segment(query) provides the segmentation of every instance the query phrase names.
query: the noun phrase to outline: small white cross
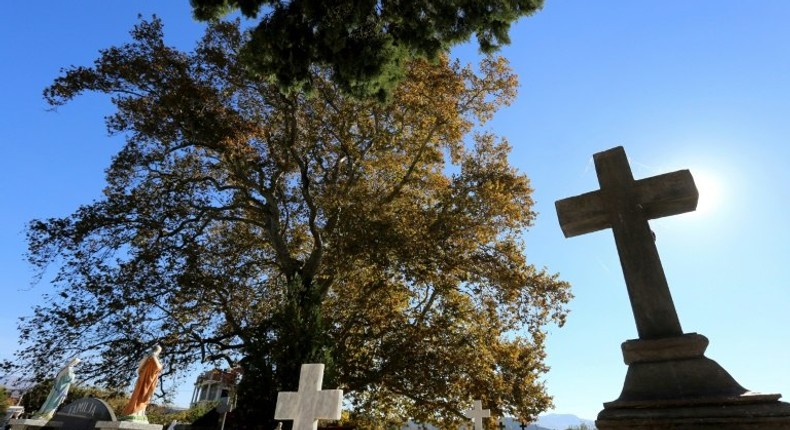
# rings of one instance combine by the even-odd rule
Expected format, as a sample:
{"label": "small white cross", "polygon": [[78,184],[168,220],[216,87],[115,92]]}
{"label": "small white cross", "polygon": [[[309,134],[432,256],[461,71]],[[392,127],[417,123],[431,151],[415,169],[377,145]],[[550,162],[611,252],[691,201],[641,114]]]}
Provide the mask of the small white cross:
{"label": "small white cross", "polygon": [[321,390],[324,368],[324,364],[302,364],[298,392],[279,392],[274,416],[275,420],[293,420],[293,430],[317,430],[318,419],[325,419],[336,420],[341,418],[342,400],[343,390]]}
{"label": "small white cross", "polygon": [[464,416],[470,419],[474,419],[474,430],[483,430],[483,418],[487,418],[490,417],[490,409],[482,409],[482,404],[481,400],[475,400],[473,408],[468,410],[464,411]]}

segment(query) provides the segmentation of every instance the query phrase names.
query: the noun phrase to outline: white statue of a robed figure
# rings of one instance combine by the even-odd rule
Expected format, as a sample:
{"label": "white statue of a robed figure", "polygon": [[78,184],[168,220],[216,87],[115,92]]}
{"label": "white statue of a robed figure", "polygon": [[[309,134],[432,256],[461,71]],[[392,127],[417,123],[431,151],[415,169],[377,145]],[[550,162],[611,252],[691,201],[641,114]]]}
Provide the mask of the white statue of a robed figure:
{"label": "white statue of a robed figure", "polygon": [[37,413],[33,415],[32,419],[37,419],[48,420],[52,418],[57,409],[67,397],[69,389],[75,377],[73,367],[80,362],[80,358],[74,357],[57,373],[53,386],[47,398]]}

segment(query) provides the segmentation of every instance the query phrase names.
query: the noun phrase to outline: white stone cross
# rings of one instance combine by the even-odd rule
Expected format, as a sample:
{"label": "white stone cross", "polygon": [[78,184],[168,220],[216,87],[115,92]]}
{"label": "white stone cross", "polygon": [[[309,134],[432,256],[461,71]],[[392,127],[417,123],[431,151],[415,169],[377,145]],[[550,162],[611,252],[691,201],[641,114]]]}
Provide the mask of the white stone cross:
{"label": "white stone cross", "polygon": [[341,418],[343,390],[321,390],[324,368],[324,364],[302,364],[298,392],[279,392],[274,416],[275,420],[293,420],[293,430],[317,430],[318,419],[325,419],[336,420]]}
{"label": "white stone cross", "polygon": [[483,430],[483,418],[487,418],[490,417],[490,409],[482,409],[482,404],[481,400],[475,400],[474,403],[473,408],[468,410],[464,411],[464,416],[470,419],[474,420],[474,430]]}

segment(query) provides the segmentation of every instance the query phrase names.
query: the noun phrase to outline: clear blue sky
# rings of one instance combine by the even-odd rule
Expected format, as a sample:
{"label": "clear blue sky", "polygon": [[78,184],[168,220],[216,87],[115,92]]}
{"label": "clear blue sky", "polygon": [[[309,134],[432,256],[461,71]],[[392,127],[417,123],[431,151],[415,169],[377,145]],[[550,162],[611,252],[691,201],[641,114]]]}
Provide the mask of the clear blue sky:
{"label": "clear blue sky", "polygon": [[[616,146],[624,145],[637,179],[680,169],[690,169],[700,185],[700,211],[651,222],[664,267],[684,331],[705,334],[711,342],[706,355],[722,364],[743,386],[756,391],[790,394],[790,310],[790,235],[787,224],[790,202],[790,3],[782,0],[749,2],[735,0],[631,1],[548,0],[543,12],[519,22],[512,32],[512,45],[503,51],[522,79],[518,102],[501,112],[489,126],[514,144],[512,163],[531,177],[540,216],[526,237],[528,258],[571,281],[575,296],[566,326],[550,330],[547,362],[552,368],[545,381],[559,412],[594,418],[603,403],[618,397],[626,370],[619,343],[637,337],[611,232],[605,231],[565,240],[557,223],[553,201],[597,189],[591,154]],[[3,101],[0,105],[0,194],[3,204],[0,214],[0,304],[0,358],[9,357],[17,345],[16,323],[50,288],[45,282],[31,287],[32,272],[24,260],[24,225],[30,219],[64,216],[101,195],[103,172],[122,140],[107,137],[102,118],[112,111],[108,99],[88,95],[54,112],[48,112],[40,94],[64,66],[91,64],[99,49],[125,42],[138,14],[162,16],[170,43],[189,50],[204,26],[191,20],[188,2],[90,2],[10,2],[0,19],[0,92]],[[182,388],[181,402],[189,401],[190,380]],[[474,48],[456,49],[459,56],[471,58]]]}

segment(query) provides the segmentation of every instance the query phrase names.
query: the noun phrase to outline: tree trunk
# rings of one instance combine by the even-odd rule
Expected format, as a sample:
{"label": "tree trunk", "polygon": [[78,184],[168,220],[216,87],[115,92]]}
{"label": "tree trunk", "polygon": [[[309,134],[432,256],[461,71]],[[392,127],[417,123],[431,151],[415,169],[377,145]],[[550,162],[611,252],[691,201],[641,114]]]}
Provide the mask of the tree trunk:
{"label": "tree trunk", "polygon": [[[287,301],[278,315],[274,318],[270,327],[259,327],[254,334],[253,340],[246,346],[245,357],[242,361],[243,377],[239,385],[237,407],[237,422],[240,429],[253,429],[272,430],[278,423],[273,419],[278,391],[297,391],[301,365],[307,363],[325,363],[325,385],[332,387],[336,386],[334,368],[331,353],[331,346],[327,341],[321,313],[322,294],[310,278],[306,278],[296,275],[288,282]],[[291,422],[283,422],[284,429],[289,429]]]}

